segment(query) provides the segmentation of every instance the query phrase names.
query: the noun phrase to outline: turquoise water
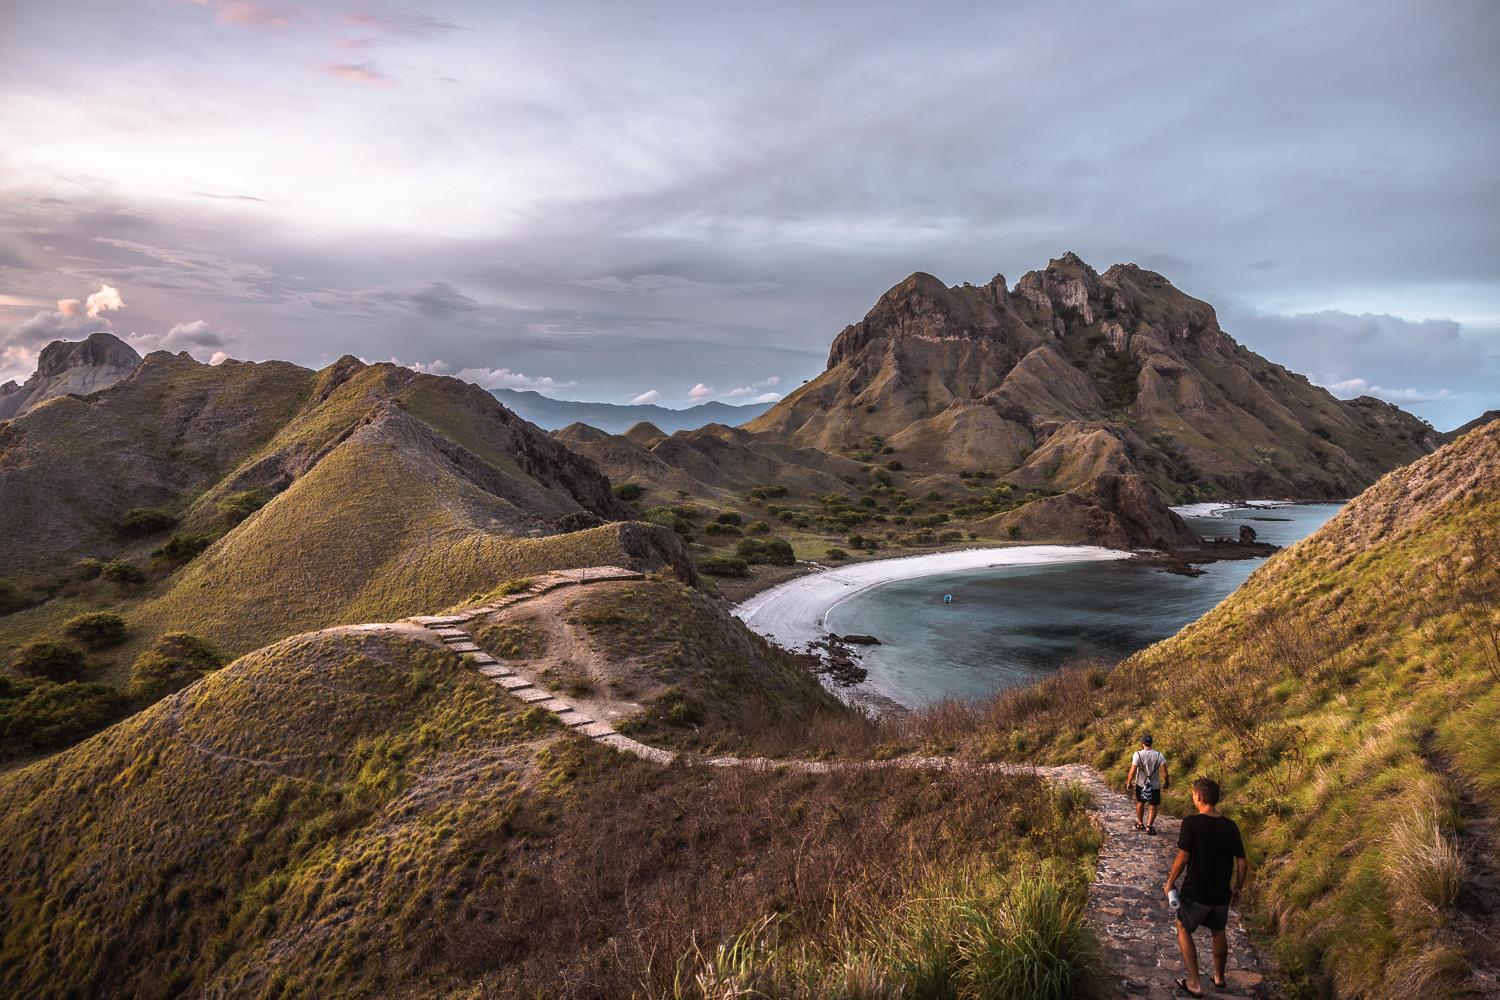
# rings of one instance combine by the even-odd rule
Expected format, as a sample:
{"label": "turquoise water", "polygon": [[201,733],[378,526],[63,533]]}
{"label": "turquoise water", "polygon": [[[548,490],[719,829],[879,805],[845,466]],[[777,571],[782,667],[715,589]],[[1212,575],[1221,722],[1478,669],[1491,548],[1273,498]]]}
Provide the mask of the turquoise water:
{"label": "turquoise water", "polygon": [[[827,612],[824,626],[831,632],[869,634],[881,639],[881,646],[861,648],[872,687],[905,705],[916,706],[946,697],[977,699],[1002,688],[1039,680],[1072,658],[1097,654],[1119,659],[1176,633],[1232,593],[1263,559],[1209,563],[1200,577],[1186,577],[1123,561],[992,568],[893,582],[859,593]],[[1259,540],[1285,546],[1313,532],[1341,508],[1337,503],[1223,511],[1220,516],[1186,518],[1191,527],[1208,537],[1237,537],[1242,523],[1255,528]]]}

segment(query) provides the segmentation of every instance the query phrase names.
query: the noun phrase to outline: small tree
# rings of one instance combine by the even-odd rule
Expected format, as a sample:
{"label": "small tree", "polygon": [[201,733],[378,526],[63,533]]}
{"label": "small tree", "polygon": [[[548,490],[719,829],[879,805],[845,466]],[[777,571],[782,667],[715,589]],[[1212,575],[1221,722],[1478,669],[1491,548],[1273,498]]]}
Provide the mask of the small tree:
{"label": "small tree", "polygon": [[119,615],[110,613],[89,613],[76,616],[68,620],[63,627],[64,634],[70,639],[90,649],[101,649],[117,645],[126,639],[128,631],[125,619]]}
{"label": "small tree", "polygon": [[81,678],[87,668],[87,661],[83,653],[74,647],[65,643],[49,640],[40,640],[25,644],[16,651],[11,664],[20,673],[59,682],[75,681]]}
{"label": "small tree", "polygon": [[130,537],[140,537],[159,533],[169,529],[177,523],[177,518],[168,512],[154,508],[136,508],[126,512],[121,519],[120,524],[121,532]]}
{"label": "small tree", "polygon": [[136,564],[127,560],[112,560],[101,567],[101,577],[115,584],[123,591],[131,586],[145,583],[147,579],[145,572]]}
{"label": "small tree", "polygon": [[138,657],[131,669],[130,696],[140,701],[154,701],[178,690],[231,662],[232,656],[208,640],[186,633],[177,632],[164,635]]}
{"label": "small tree", "polygon": [[612,489],[615,496],[621,500],[627,502],[635,500],[639,498],[642,492],[641,486],[634,482],[625,482],[615,485]]}

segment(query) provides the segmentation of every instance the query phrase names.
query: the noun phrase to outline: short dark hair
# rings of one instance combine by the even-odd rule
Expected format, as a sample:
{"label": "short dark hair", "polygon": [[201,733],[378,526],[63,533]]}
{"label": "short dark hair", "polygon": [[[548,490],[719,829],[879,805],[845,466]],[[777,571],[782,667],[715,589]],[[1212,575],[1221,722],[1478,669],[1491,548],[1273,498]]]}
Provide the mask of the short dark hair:
{"label": "short dark hair", "polygon": [[1149,734],[1144,734],[1141,738],[1142,743],[1147,746],[1151,746],[1153,742],[1153,737]]}
{"label": "short dark hair", "polygon": [[1221,792],[1219,784],[1210,778],[1200,777],[1192,782],[1193,790],[1200,800],[1211,806],[1216,805],[1219,801]]}

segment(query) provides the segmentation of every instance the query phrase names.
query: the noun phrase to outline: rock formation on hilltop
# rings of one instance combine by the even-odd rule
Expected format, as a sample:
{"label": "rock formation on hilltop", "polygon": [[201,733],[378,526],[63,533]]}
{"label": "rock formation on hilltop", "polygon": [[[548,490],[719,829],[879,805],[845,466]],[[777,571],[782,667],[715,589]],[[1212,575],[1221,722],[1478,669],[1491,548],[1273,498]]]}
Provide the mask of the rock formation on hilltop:
{"label": "rock formation on hilltop", "polygon": [[141,356],[129,345],[108,332],[97,332],[80,342],[54,341],[41,351],[36,372],[22,385],[10,381],[0,387],[0,421],[18,416],[48,400],[70,394],[86,394],[106,387],[134,372],[141,362]]}
{"label": "rock formation on hilltop", "polygon": [[1352,496],[1388,470],[1435,449],[1442,438],[1421,420],[1369,396],[1348,403],[1235,343],[1220,327],[1212,307],[1175,289],[1164,277],[1133,265],[1116,265],[1101,275],[1071,253],[1024,277],[1009,291],[1002,275],[983,286],[948,286],[920,272],[888,291],[864,319],[835,337],[825,373],[746,426],[752,432],[773,432],[792,443],[842,454],[865,448],[873,434],[904,456],[938,470],[989,469],[1024,487],[1077,488],[1099,475],[1139,474],[1171,501],[1254,496],[1318,499]]}

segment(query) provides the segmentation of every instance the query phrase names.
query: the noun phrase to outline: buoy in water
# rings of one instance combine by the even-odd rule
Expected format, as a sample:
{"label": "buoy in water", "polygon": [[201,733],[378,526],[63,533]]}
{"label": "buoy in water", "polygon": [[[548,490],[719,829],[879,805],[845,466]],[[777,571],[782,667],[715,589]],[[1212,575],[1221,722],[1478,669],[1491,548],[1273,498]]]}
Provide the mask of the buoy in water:
{"label": "buoy in water", "polygon": [[944,596],[944,603],[952,603],[953,598],[951,594]]}

